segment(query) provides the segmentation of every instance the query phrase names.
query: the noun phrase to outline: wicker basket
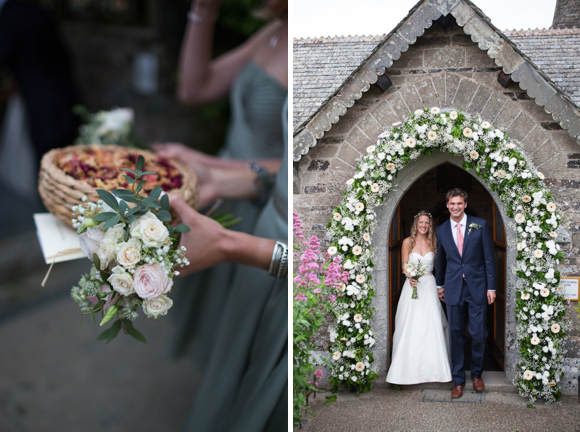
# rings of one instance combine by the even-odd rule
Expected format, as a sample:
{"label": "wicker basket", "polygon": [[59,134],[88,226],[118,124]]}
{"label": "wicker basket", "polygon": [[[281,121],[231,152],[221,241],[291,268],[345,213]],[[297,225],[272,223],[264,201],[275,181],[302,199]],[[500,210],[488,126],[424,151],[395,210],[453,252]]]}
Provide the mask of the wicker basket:
{"label": "wicker basket", "polygon": [[[81,153],[86,151],[87,146],[70,146],[49,151],[42,157],[39,175],[39,193],[46,208],[63,222],[72,227],[72,220],[73,216],[72,207],[82,202],[82,197],[87,195],[88,201],[96,202],[100,199],[94,187],[87,183],[76,179],[68,175],[61,169],[57,167],[55,160],[58,154],[65,152],[74,152]],[[185,165],[173,159],[170,163],[182,174],[182,186],[178,189],[171,190],[170,193],[181,196],[191,207],[195,207],[198,200],[198,182],[195,173]],[[113,150],[120,153],[142,155],[146,161],[156,158],[155,154],[149,151],[109,145],[91,147],[106,150]]]}

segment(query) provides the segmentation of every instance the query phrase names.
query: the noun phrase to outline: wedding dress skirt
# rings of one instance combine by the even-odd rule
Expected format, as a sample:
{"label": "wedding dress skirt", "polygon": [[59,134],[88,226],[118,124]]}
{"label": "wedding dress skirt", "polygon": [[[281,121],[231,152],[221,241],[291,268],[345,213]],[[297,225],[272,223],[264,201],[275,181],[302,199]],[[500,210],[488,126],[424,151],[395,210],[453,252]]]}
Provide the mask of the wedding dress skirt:
{"label": "wedding dress skirt", "polygon": [[[449,340],[449,329],[442,305],[438,297],[435,278],[432,274],[421,277],[417,287],[418,299],[412,299],[412,288],[408,280],[405,281],[399,301],[395,319],[395,329],[393,340],[392,360],[386,379],[388,383],[407,385],[428,382],[447,382],[452,380],[450,365]],[[409,262],[422,261],[427,270],[432,273],[435,256],[432,251],[423,256],[416,252],[412,252],[409,257]]]}

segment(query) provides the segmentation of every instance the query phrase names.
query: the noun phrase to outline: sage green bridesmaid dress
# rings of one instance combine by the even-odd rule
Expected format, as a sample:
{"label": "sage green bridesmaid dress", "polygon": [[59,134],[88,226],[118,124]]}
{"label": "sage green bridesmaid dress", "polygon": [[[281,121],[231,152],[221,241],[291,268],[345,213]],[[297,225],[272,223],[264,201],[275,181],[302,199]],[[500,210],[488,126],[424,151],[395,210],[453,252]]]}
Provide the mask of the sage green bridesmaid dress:
{"label": "sage green bridesmaid dress", "polygon": [[[231,292],[223,306],[224,310],[220,320],[213,322],[212,336],[215,340],[195,403],[187,424],[187,431],[205,432],[214,431],[282,431],[288,429],[288,349],[287,345],[288,305],[288,279],[276,279],[264,270],[246,266],[238,266],[235,272]],[[288,244],[288,177],[286,140],[282,162],[273,192],[258,218],[253,234],[259,237],[274,238]],[[287,99],[282,114],[284,125],[284,136],[287,137]]]}

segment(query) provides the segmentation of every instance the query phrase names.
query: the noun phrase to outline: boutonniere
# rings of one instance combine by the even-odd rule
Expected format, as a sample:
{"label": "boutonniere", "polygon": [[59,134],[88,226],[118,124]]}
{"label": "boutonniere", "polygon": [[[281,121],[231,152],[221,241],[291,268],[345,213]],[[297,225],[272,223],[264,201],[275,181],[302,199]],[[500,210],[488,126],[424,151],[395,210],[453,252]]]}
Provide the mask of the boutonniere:
{"label": "boutonniere", "polygon": [[482,228],[482,226],[476,223],[472,223],[469,225],[469,229],[467,234],[470,234],[473,229],[478,230],[476,229]]}

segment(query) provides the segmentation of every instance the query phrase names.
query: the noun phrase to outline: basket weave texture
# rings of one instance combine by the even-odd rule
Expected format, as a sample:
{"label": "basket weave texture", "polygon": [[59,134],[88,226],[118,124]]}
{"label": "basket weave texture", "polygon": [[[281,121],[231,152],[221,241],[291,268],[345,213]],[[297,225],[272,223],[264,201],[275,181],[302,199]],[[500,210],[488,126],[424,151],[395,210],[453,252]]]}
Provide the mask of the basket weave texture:
{"label": "basket weave texture", "polygon": [[[110,145],[94,146],[70,146],[51,150],[44,155],[41,161],[38,186],[40,196],[46,208],[61,221],[72,227],[72,220],[73,216],[72,207],[82,203],[82,197],[86,196],[89,201],[96,202],[100,199],[95,188],[86,182],[68,175],[56,165],[57,156],[62,152],[82,153],[91,148],[117,152],[121,154],[128,154],[141,155],[145,158],[146,162],[157,158],[153,152],[143,150]],[[186,203],[192,207],[196,205],[199,197],[197,176],[190,168],[176,160],[171,160],[171,164],[182,174],[182,186],[178,189],[174,189],[166,192],[181,196]]]}

